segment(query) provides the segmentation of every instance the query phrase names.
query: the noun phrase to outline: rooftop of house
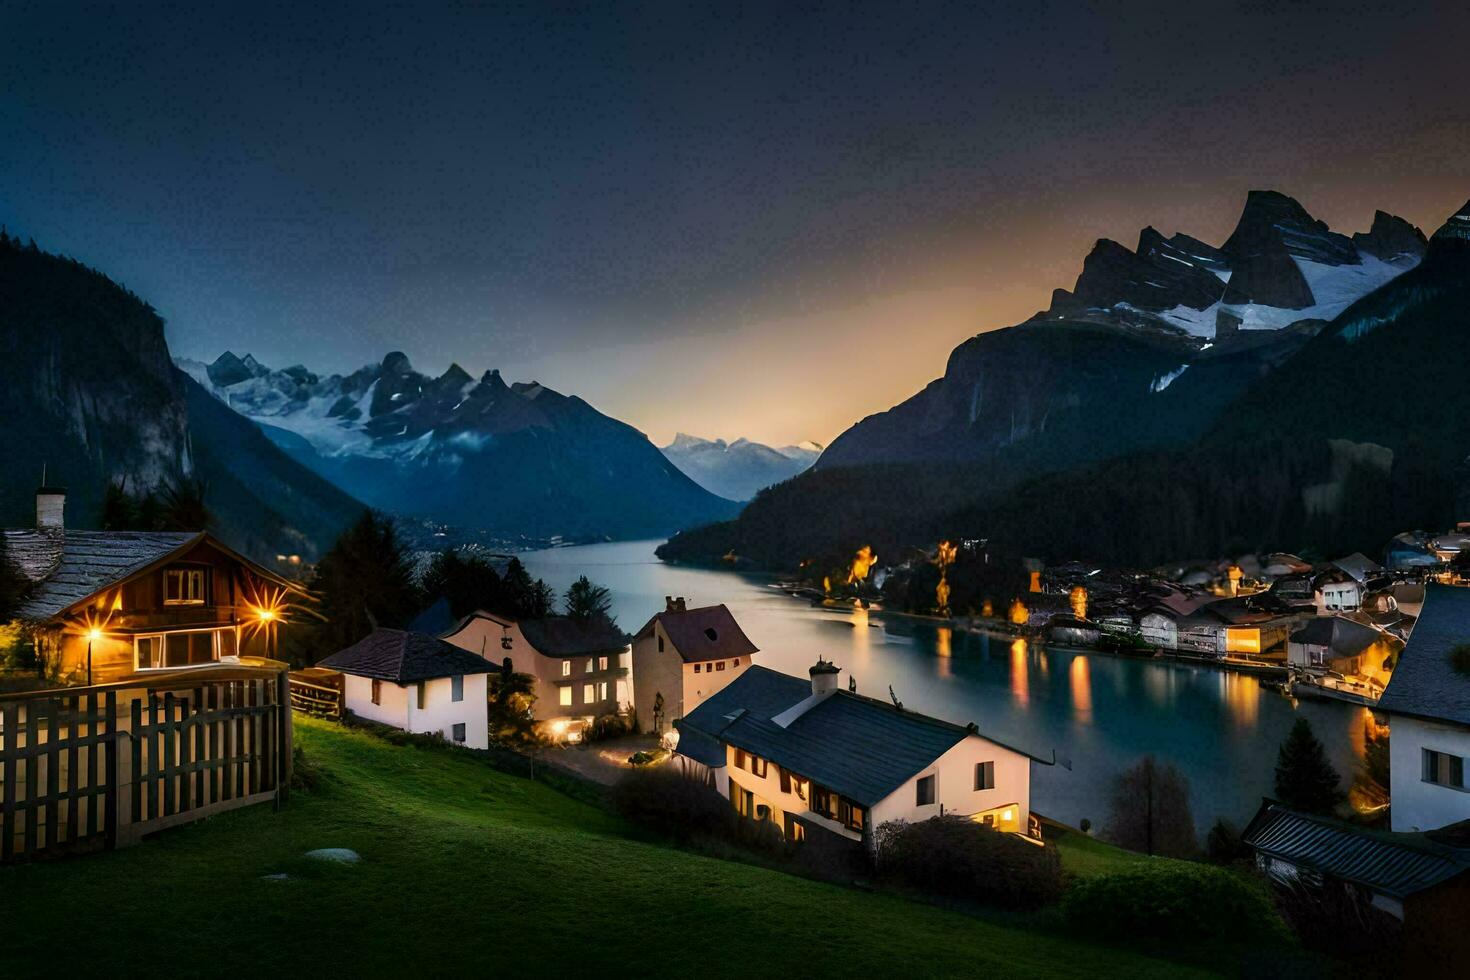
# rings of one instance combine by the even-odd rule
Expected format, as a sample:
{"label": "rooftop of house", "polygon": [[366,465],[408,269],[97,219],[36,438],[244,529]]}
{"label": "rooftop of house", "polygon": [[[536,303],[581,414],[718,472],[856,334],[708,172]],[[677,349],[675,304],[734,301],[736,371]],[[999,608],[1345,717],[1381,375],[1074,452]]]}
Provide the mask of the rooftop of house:
{"label": "rooftop of house", "polygon": [[1427,586],[1421,613],[1378,704],[1378,710],[1470,726],[1470,676],[1456,669],[1452,655],[1456,648],[1470,644],[1470,588],[1432,584]]}
{"label": "rooftop of house", "polygon": [[427,634],[379,627],[362,640],[320,661],[318,666],[332,669],[348,674],[404,684],[450,676],[493,672],[499,669],[497,665],[482,657]]}
{"label": "rooftop of house", "polygon": [[1290,634],[1290,642],[1328,647],[1339,657],[1351,657],[1356,656],[1378,643],[1388,638],[1377,629],[1340,616],[1323,616],[1312,619],[1304,627]]}
{"label": "rooftop of house", "polygon": [[1242,841],[1267,856],[1366,887],[1401,899],[1470,871],[1470,850],[1447,846],[1417,834],[1396,834],[1348,825],[1332,818],[1301,813],[1267,799],[1245,830]]}
{"label": "rooftop of house", "polygon": [[1028,753],[978,733],[973,726],[963,726],[907,710],[890,703],[838,689],[818,701],[783,728],[772,719],[813,695],[810,681],[754,665],[675,724],[680,732],[679,752],[712,767],[726,764],[722,742],[755,754],[867,807],[884,799],[966,737],[974,734],[1003,748],[1036,758]]}
{"label": "rooftop of house", "polygon": [[755,654],[759,650],[748,638],[726,606],[721,604],[690,609],[675,607],[653,616],[638,632],[635,638],[643,638],[652,635],[656,623],[660,624],[684,662],[693,663],[736,658]]}
{"label": "rooftop of house", "polygon": [[623,650],[629,644],[629,638],[608,617],[597,617],[584,621],[565,616],[552,616],[539,619],[521,620],[517,624],[526,641],[540,653],[554,657],[566,657]]}

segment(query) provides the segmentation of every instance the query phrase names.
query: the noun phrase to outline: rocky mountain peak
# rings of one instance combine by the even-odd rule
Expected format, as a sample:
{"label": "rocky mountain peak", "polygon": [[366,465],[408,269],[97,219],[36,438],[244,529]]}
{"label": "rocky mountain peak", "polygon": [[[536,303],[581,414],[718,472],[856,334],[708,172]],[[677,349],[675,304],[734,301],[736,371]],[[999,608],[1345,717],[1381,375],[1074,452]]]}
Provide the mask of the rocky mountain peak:
{"label": "rocky mountain peak", "polygon": [[247,354],[244,360],[230,351],[225,351],[206,368],[209,379],[217,386],[228,386],[255,377],[262,370],[253,357]]}
{"label": "rocky mountain peak", "polygon": [[1393,261],[1405,256],[1422,258],[1427,248],[1427,240],[1422,231],[1404,219],[1377,209],[1370,230],[1366,233],[1355,233],[1351,238],[1360,251],[1384,261]]}
{"label": "rocky mountain peak", "polygon": [[1457,248],[1470,247],[1470,201],[1468,201],[1438,229],[1431,238],[1431,250],[1440,251],[1447,246]]}
{"label": "rocky mountain peak", "polygon": [[406,375],[412,373],[413,369],[407,355],[400,351],[392,351],[385,356],[381,364],[382,371],[386,374]]}
{"label": "rocky mountain peak", "polygon": [[1265,254],[1285,253],[1305,260],[1331,265],[1356,264],[1360,261],[1356,247],[1348,236],[1332,232],[1325,223],[1312,217],[1298,201],[1279,192],[1255,190],[1250,192],[1236,227],[1221,249],[1234,263]]}

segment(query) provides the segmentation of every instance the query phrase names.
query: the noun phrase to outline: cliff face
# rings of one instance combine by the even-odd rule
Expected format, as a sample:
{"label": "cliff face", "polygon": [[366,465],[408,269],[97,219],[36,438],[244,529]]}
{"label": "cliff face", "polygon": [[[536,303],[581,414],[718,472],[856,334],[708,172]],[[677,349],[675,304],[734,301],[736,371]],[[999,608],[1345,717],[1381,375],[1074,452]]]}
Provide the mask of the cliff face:
{"label": "cliff face", "polygon": [[360,511],[363,505],[290,459],[255,428],[209,398],[172,364],[161,319],[146,303],[99,272],[7,239],[0,239],[0,385],[0,525],[29,526],[34,520],[34,494],[45,466],[47,481],[67,487],[66,522],[70,527],[97,527],[105,486],[120,480],[132,495],[147,494],[182,478],[199,478],[206,487],[205,503],[216,519],[213,529],[232,545],[260,559],[288,552],[313,560]]}
{"label": "cliff face", "polygon": [[0,385],[0,453],[8,477],[0,486],[0,513],[9,524],[28,523],[33,516],[33,492],[45,465],[49,481],[72,486],[69,513],[93,514],[107,479],[126,479],[129,490],[151,491],[173,476],[193,474],[193,463],[183,391],[170,360],[162,321],[148,305],[96,271],[6,238],[0,242],[0,361],[4,366],[4,383]]}

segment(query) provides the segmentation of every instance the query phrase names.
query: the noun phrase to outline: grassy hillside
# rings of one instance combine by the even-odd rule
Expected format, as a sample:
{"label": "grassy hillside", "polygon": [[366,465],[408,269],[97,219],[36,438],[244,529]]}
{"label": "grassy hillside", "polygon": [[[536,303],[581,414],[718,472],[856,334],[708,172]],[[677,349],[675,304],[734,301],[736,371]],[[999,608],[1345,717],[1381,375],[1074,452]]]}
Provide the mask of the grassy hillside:
{"label": "grassy hillside", "polygon": [[[806,976],[973,976],[994,973],[1024,976],[1187,976],[1179,964],[1079,942],[1017,922],[984,920],[890,896],[826,885],[751,866],[720,861],[633,839],[615,818],[527,780],[507,775],[454,750],[403,748],[319,722],[298,720],[298,742],[327,775],[317,789],[295,793],[283,812],[258,807],[162,834],[132,849],[75,860],[0,869],[0,893],[10,898],[0,970],[4,976],[82,974],[105,962],[109,973],[220,973],[376,975],[407,973],[516,976],[595,975],[776,976],[793,969]],[[352,847],[365,859],[357,866],[326,865],[301,858],[309,848]],[[290,880],[266,880],[262,876],[283,872]]]}

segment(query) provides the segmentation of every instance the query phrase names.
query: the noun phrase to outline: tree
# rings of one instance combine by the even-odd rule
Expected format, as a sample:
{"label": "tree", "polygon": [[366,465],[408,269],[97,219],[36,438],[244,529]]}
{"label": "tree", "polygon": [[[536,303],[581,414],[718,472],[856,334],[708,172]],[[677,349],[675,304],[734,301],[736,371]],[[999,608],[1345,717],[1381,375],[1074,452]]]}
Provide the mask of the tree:
{"label": "tree", "polygon": [[1171,765],[1159,763],[1151,754],[1117,776],[1110,802],[1110,812],[1105,837],[1119,846],[1151,855],[1190,857],[1196,853],[1197,848],[1187,780],[1179,770]]}
{"label": "tree", "polygon": [[462,617],[481,609],[506,615],[514,615],[514,611],[506,608],[504,584],[492,565],[478,555],[452,550],[436,554],[423,574],[421,585],[427,602],[442,597],[447,599],[453,617]]}
{"label": "tree", "polygon": [[609,614],[612,602],[609,590],[590,581],[586,575],[582,575],[569,587],[565,594],[565,607],[567,615],[578,622],[587,623],[597,619],[606,619],[610,623],[614,621]]}
{"label": "tree", "polygon": [[375,626],[402,627],[421,608],[422,597],[414,584],[411,565],[392,518],[377,511],[368,511],[342,535],[320,561],[311,587],[320,597],[324,623],[314,631],[316,652],[324,655],[344,648],[366,636]]}
{"label": "tree", "polygon": [[100,523],[103,530],[111,531],[140,529],[138,523],[138,502],[126,491],[126,477],[120,480],[110,481],[104,490]]}
{"label": "tree", "polygon": [[1280,802],[1291,808],[1304,812],[1326,814],[1331,812],[1343,797],[1338,788],[1340,776],[1327,760],[1323,745],[1315,736],[1308,720],[1300,716],[1280,748],[1275,773],[1275,795]]}
{"label": "tree", "polygon": [[519,619],[529,619],[542,618],[550,615],[553,609],[555,596],[553,590],[542,580],[532,580],[529,573],[519,559],[512,557],[507,565],[503,580],[505,592],[506,614]]}
{"label": "tree", "polygon": [[161,512],[160,530],[197,531],[206,529],[213,524],[213,517],[206,505],[208,486],[204,479],[181,476],[165,484],[160,494]]}
{"label": "tree", "polygon": [[499,671],[489,675],[489,724],[492,737],[503,740],[528,742],[534,738],[534,704],[536,700],[534,689],[535,679],[531,675],[514,672],[511,658],[505,657]]}

